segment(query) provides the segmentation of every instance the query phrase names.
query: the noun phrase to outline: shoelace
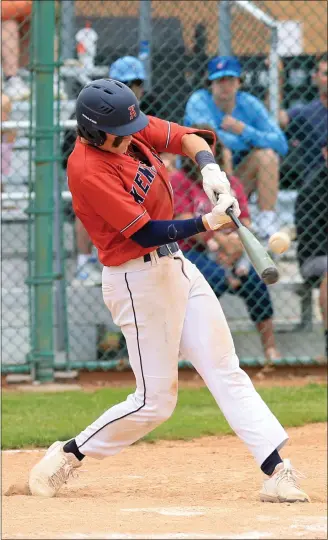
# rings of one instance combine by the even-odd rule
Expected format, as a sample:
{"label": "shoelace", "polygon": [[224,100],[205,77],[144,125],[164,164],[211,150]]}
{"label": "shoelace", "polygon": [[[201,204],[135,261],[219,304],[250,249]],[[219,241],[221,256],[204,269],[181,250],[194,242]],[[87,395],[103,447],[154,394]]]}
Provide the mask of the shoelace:
{"label": "shoelace", "polygon": [[301,472],[294,469],[287,469],[283,468],[277,475],[277,483],[278,485],[281,481],[285,480],[290,483],[295,487],[300,490],[297,480],[302,478],[306,478],[306,476],[302,473]]}
{"label": "shoelace", "polygon": [[74,474],[73,466],[69,463],[67,461],[64,457],[58,469],[48,480],[50,486],[57,491],[62,485],[62,484],[67,482],[69,476],[73,476],[71,477],[77,476],[77,473]]}

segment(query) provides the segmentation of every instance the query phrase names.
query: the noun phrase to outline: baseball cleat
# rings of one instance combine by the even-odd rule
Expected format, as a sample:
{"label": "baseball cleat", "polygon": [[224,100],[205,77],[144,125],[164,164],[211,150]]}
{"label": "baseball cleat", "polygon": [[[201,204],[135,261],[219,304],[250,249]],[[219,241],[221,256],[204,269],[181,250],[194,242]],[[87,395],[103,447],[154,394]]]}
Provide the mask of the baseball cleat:
{"label": "baseball cleat", "polygon": [[305,477],[291,467],[290,459],[284,459],[282,464],[278,465],[275,470],[276,472],[269,478],[265,480],[260,494],[260,500],[264,502],[272,502],[277,503],[290,502],[288,503],[297,502],[310,502],[309,496],[299,488],[297,481],[298,478]]}
{"label": "baseball cleat", "polygon": [[70,476],[72,476],[73,470],[81,465],[78,459],[71,453],[65,453],[63,450],[63,442],[57,441],[49,448],[45,455],[32,469],[29,476],[29,487],[31,494],[44,497],[54,497],[64,483],[66,483]]}
{"label": "baseball cleat", "polygon": [[[46,456],[48,454],[54,449],[58,447],[63,448],[65,444],[71,440],[70,438],[69,440],[65,441],[57,441],[52,444],[48,449],[46,452]],[[82,461],[76,460],[73,464],[73,469],[78,468],[82,466]]]}

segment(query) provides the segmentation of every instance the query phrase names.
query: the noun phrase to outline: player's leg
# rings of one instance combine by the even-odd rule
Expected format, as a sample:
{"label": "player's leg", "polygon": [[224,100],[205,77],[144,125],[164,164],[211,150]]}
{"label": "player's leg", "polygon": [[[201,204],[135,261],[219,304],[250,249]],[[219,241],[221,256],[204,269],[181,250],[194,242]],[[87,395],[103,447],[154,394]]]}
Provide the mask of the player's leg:
{"label": "player's leg", "polygon": [[[171,415],[176,405],[178,385],[178,359],[180,342],[190,285],[189,279],[184,275],[181,261],[166,257],[160,259],[152,255],[152,261],[144,263],[142,258],[117,268],[104,268],[103,279],[103,294],[105,302],[111,312],[114,322],[121,328],[126,340],[130,363],[136,378],[136,391],[127,397],[125,401],[110,408],[83,431],[62,447],[55,446],[30,474],[30,488],[33,493],[52,497],[62,484],[64,476],[57,473],[61,460],[70,460],[66,470],[76,466],[79,459],[88,456],[100,459],[118,452],[147,434]],[[56,485],[49,485],[49,476],[59,479]]]}
{"label": "player's leg", "polygon": [[[283,464],[278,452],[288,439],[288,435],[256,391],[249,377],[240,367],[229,328],[219,302],[208,284],[198,270],[194,267],[186,270],[193,275],[192,283],[181,341],[181,352],[194,366],[208,387],[231,427],[246,445],[255,458],[258,464],[267,475],[271,475],[276,469],[277,474],[268,479],[261,497],[273,500],[308,500],[307,495],[294,486],[295,479],[291,471],[289,461],[285,460]],[[278,484],[280,491],[276,492]]]}

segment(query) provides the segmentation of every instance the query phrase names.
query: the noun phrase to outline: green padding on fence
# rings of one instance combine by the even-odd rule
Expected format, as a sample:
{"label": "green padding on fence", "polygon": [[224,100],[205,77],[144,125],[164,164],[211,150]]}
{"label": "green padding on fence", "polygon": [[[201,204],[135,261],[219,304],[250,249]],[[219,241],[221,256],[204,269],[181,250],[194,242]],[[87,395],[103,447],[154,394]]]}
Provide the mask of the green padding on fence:
{"label": "green padding on fence", "polygon": [[[70,370],[105,371],[120,371],[132,369],[127,361],[119,360],[112,360],[110,361],[90,361],[72,362],[68,365]],[[315,359],[310,357],[291,357],[273,361],[273,366],[277,367],[288,366],[316,366],[323,365]],[[17,373],[26,373],[30,372],[30,367],[26,365],[2,365],[2,374]],[[240,360],[240,367],[263,367],[265,364],[264,360],[260,358],[244,358]],[[179,369],[188,368],[194,369],[191,363],[187,361],[180,361],[178,364]],[[55,371],[64,371],[68,369],[67,364],[55,364]]]}
{"label": "green padding on fence", "polygon": [[32,368],[28,365],[24,364],[25,365],[8,365],[2,366],[1,370],[2,374],[26,374],[30,373],[31,369]]}

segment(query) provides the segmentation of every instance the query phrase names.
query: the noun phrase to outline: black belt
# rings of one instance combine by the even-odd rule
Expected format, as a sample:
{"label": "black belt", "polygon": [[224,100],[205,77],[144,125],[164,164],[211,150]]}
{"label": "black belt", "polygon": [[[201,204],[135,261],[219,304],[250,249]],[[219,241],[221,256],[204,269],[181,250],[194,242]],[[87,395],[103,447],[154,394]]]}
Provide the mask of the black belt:
{"label": "black belt", "polygon": [[[159,258],[166,256],[172,255],[178,251],[180,249],[178,243],[174,242],[172,243],[163,245],[156,249],[156,252]],[[144,262],[150,262],[151,260],[151,254],[149,253],[145,255],[144,256]]]}

